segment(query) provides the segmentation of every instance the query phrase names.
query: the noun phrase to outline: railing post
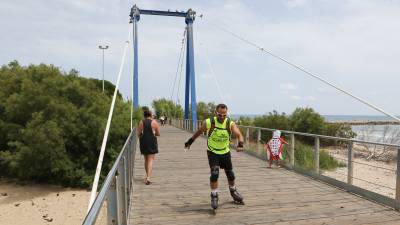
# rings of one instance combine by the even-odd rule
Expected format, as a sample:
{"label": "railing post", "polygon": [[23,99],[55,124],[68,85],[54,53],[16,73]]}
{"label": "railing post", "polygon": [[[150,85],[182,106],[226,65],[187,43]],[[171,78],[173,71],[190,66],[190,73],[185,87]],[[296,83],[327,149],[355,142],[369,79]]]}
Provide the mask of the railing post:
{"label": "railing post", "polygon": [[246,128],[246,132],[245,141],[246,149],[249,149],[249,144],[250,146],[249,141],[249,128]]}
{"label": "railing post", "polygon": [[314,154],[314,169],[316,173],[319,173],[319,156],[320,142],[319,137],[315,137]]}
{"label": "railing post", "polygon": [[[127,170],[127,190],[130,190],[131,186],[130,178],[131,176],[131,146],[132,144],[131,139],[128,144],[127,149],[124,151],[126,151],[127,159],[127,166],[126,164]],[[129,196],[128,197],[129,199]]]}
{"label": "railing post", "polygon": [[107,224],[110,225],[117,225],[118,223],[117,197],[116,190],[116,182],[115,175],[107,193]]}
{"label": "railing post", "polygon": [[261,130],[259,127],[257,130],[257,152],[260,151],[261,147]]}
{"label": "railing post", "polygon": [[353,160],[354,155],[353,148],[353,143],[351,140],[348,144],[348,164],[347,162],[348,170],[347,179],[347,183],[351,185],[353,184],[353,165],[354,167]]}
{"label": "railing post", "polygon": [[123,160],[125,174],[124,178],[125,184],[124,188],[125,194],[125,204],[126,214],[126,218],[127,220],[129,211],[128,213],[129,206],[128,208],[129,198],[129,177],[128,166],[126,162],[129,160],[124,157]]}
{"label": "railing post", "polygon": [[291,133],[290,136],[290,153],[289,151],[290,157],[290,164],[292,168],[294,168],[295,160],[295,156],[294,152],[295,146],[295,137],[293,133]]}
{"label": "railing post", "polygon": [[126,207],[125,184],[125,180],[124,161],[122,161],[118,166],[117,186],[116,188],[117,192],[118,215],[118,218],[119,224],[126,225],[127,220]]}
{"label": "railing post", "polygon": [[396,202],[395,209],[398,210],[399,210],[400,206],[400,147],[397,151],[397,163],[396,180]]}
{"label": "railing post", "polygon": [[137,141],[137,137],[135,132],[132,136],[131,145],[131,150],[130,148],[131,154],[131,166],[130,164],[131,169],[130,182],[131,184],[130,191],[133,189],[134,180],[133,182],[134,174],[134,169],[135,159],[135,155],[136,151],[133,151],[136,149]]}

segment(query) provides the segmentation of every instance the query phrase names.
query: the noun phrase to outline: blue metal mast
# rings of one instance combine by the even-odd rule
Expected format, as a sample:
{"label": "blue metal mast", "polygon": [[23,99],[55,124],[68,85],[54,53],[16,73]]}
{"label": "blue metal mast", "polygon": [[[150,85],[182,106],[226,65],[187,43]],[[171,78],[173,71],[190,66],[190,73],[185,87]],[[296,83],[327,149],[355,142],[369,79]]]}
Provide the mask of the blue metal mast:
{"label": "blue metal mast", "polygon": [[188,119],[188,109],[189,89],[189,82],[190,84],[191,109],[192,113],[193,129],[194,131],[196,129],[197,119],[197,109],[195,81],[194,55],[193,36],[193,22],[195,18],[195,12],[189,8],[185,21],[187,25],[186,29],[187,29],[186,36],[187,34],[187,57],[186,55],[187,60],[186,67],[186,79],[185,102],[185,119]]}
{"label": "blue metal mast", "polygon": [[138,7],[134,5],[131,10],[131,15],[130,13],[131,19],[132,24],[133,22],[133,49],[134,55],[133,76],[133,91],[132,95],[133,101],[132,103],[134,108],[136,109],[139,107],[138,78],[138,50],[137,29],[137,23],[140,19],[140,13]]}
{"label": "blue metal mast", "polygon": [[186,29],[186,64],[185,89],[185,96],[184,115],[184,119],[189,119],[189,114],[190,110],[189,106],[190,100],[190,77],[192,76],[190,76],[189,51],[189,39],[187,38],[188,36],[188,26],[184,29]]}

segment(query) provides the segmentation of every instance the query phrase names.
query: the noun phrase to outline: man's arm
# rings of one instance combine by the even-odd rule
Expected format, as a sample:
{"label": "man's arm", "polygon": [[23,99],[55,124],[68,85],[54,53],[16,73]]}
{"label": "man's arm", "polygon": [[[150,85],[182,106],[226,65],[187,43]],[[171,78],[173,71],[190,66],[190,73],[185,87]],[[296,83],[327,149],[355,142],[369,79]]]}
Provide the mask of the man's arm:
{"label": "man's arm", "polygon": [[239,129],[236,125],[237,124],[233,123],[231,129],[232,131],[238,139],[239,140],[237,148],[237,151],[243,151],[243,147],[244,139],[242,134]]}
{"label": "man's arm", "polygon": [[198,136],[199,136],[206,131],[207,131],[206,121],[205,120],[200,128],[199,126],[199,129],[195,132],[191,138],[190,137],[186,143],[185,141],[185,146],[186,148],[190,148],[190,146]]}

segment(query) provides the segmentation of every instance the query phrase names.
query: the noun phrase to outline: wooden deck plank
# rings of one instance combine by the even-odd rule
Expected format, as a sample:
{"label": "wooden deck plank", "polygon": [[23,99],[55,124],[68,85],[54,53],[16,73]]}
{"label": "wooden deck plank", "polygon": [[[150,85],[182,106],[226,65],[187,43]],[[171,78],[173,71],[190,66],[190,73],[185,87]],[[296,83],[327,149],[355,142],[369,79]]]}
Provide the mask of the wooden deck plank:
{"label": "wooden deck plank", "polygon": [[220,206],[217,215],[213,215],[210,209],[209,170],[206,152],[206,140],[199,137],[188,152],[183,152],[183,143],[192,135],[184,131],[168,126],[161,128],[161,136],[158,140],[160,152],[156,157],[151,185],[145,186],[143,180],[145,175],[142,157],[137,153],[135,162],[134,185],[134,191],[132,196],[133,206],[130,213],[130,224],[237,224],[277,224],[281,225],[294,224],[393,224],[400,223],[400,213],[325,184],[285,169],[267,169],[265,162],[244,153],[232,152],[232,158],[237,179],[237,186],[245,199],[246,205],[233,205],[228,189],[225,175],[221,170],[220,177]]}

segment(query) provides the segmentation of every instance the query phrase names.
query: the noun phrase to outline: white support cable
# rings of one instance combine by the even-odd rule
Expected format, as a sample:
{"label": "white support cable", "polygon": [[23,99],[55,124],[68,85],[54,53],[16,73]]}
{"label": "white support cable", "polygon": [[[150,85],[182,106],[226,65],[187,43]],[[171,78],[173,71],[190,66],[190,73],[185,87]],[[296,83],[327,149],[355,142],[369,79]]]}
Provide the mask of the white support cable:
{"label": "white support cable", "polygon": [[127,41],[126,41],[120,66],[118,76],[110,109],[107,122],[106,127],[103,138],[102,144],[98,161],[95,175],[92,188],[88,207],[88,212],[90,209],[95,199],[97,191],[98,183],[100,175],[103,159],[107,141],[111,122],[115,104],[117,94],[121,76],[122,74],[125,61],[126,52],[129,45],[129,41],[132,33],[131,25],[129,25],[129,30],[128,37]]}
{"label": "white support cable", "polygon": [[[180,104],[180,99],[179,95],[181,82],[183,67],[183,64],[185,57],[182,57],[181,62],[179,75],[179,79],[178,83],[176,96],[177,98],[177,103]],[[187,38],[186,40],[186,36],[185,34],[184,42],[183,46],[187,45],[186,44]],[[186,49],[184,46],[183,52],[183,56],[185,56],[186,50]],[[186,27],[185,30],[186,32]]]}
{"label": "white support cable", "polygon": [[270,55],[275,58],[280,60],[297,69],[307,74],[308,75],[313,77],[343,93],[351,97],[372,108],[382,113],[387,116],[392,118],[397,121],[400,122],[400,118],[399,118],[392,114],[387,112],[384,110],[374,105],[359,97],[354,95],[347,91],[328,81],[320,77],[293,63],[292,63],[285,59],[277,55],[276,55],[260,46],[224,28],[218,25],[208,21],[207,22],[221,30],[227,33],[248,44],[259,49],[260,50]]}
{"label": "white support cable", "polygon": [[175,89],[176,80],[178,75],[181,62],[181,60],[183,56],[184,47],[185,41],[186,30],[185,28],[183,35],[183,37],[181,41],[181,47],[179,56],[178,63],[176,70],[175,76],[172,89],[171,94],[170,100],[173,101],[173,96]]}
{"label": "white support cable", "polygon": [[[207,63],[210,70],[212,76],[216,85],[218,93],[222,102],[227,104],[229,105],[225,100],[222,94],[221,88],[217,79],[215,75],[215,73],[212,65],[210,61],[208,56],[208,52],[207,47],[203,46],[206,58]],[[200,43],[200,45],[205,45],[202,43]]]}

